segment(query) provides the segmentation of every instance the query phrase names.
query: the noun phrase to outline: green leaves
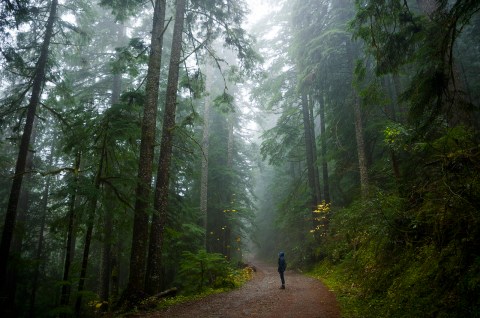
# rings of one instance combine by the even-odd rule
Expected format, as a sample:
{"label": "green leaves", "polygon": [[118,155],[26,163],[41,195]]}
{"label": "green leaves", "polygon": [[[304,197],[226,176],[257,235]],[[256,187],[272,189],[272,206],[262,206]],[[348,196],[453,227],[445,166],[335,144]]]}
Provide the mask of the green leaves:
{"label": "green leaves", "polygon": [[188,252],[184,252],[182,255],[182,260],[180,265],[179,278],[178,276],[179,281],[182,285],[182,289],[184,293],[189,293],[202,291],[204,288],[211,287],[217,288],[224,287],[234,287],[234,280],[232,270],[222,254],[216,253],[208,253],[204,250],[201,250],[196,253]]}
{"label": "green leaves", "polygon": [[369,1],[367,5],[362,1],[356,1],[357,11],[355,18],[351,23],[355,36],[361,38],[367,45],[367,51],[371,53],[376,58],[377,62],[376,68],[379,75],[397,71],[406,63],[412,62],[417,41],[422,40],[417,35],[421,29],[421,18],[417,15],[413,15],[406,3],[398,0],[382,1],[377,0],[375,1]]}
{"label": "green leaves", "polygon": [[[437,118],[447,117],[455,117],[453,113],[449,112],[449,107],[463,106],[470,103],[465,97],[454,74],[459,74],[458,65],[453,55],[458,36],[480,6],[477,1],[474,5],[471,1],[456,1],[454,5],[448,7],[445,2],[436,2],[431,8],[420,5],[420,11],[413,11],[408,5],[408,1],[393,0],[387,1],[375,0],[366,2],[362,1],[356,1],[357,11],[355,18],[351,24],[355,36],[362,39],[366,44],[366,51],[374,57],[376,63],[375,68],[377,75],[392,74],[398,74],[405,71],[414,74],[409,79],[403,99],[411,104],[410,115],[410,120],[424,129]],[[455,105],[445,106],[450,103],[457,103]]]}
{"label": "green leaves", "polygon": [[111,8],[112,14],[116,17],[117,21],[124,21],[131,16],[138,12],[139,8],[145,5],[145,1],[141,0],[101,0],[100,5]]}
{"label": "green leaves", "polygon": [[242,71],[248,72],[253,70],[253,69],[261,59],[254,49],[255,40],[243,29],[242,23],[246,14],[244,1],[232,0],[209,0],[205,1],[193,0],[190,4],[190,12],[188,12],[186,21],[189,25],[189,30],[196,30],[194,36],[205,41],[205,45],[209,46],[208,54],[218,61],[219,59],[210,47],[216,38],[222,38],[224,42],[224,46],[233,49],[237,54],[238,62],[242,67]]}
{"label": "green leaves", "polygon": [[222,113],[226,113],[235,112],[234,105],[234,96],[230,95],[225,90],[221,95],[217,96],[214,100],[214,106],[218,108]]}
{"label": "green leaves", "polygon": [[193,97],[193,98],[197,99],[200,98],[205,91],[205,77],[203,73],[199,70],[198,69],[193,72],[193,74],[186,73],[180,78],[179,85],[181,88],[185,88],[189,90]]}
{"label": "green leaves", "polygon": [[402,149],[406,146],[405,142],[409,135],[406,129],[403,125],[396,123],[392,123],[387,125],[384,131],[384,140],[387,146],[397,151]]}
{"label": "green leaves", "polygon": [[117,53],[116,59],[111,62],[112,70],[114,74],[125,73],[129,74],[130,76],[135,77],[140,74],[140,65],[147,63],[148,59],[148,47],[141,38],[132,38],[129,42],[128,46],[115,49]]}

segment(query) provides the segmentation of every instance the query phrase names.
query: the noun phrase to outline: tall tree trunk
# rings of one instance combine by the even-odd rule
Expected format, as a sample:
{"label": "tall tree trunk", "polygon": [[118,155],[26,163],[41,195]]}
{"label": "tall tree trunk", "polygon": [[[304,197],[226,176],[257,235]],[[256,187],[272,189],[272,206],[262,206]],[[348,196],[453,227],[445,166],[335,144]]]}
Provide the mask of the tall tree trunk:
{"label": "tall tree trunk", "polygon": [[331,199],[330,198],[329,182],[328,167],[327,155],[326,128],[325,102],[325,101],[322,95],[319,98],[320,127],[321,144],[322,166],[323,188],[324,198],[326,203],[330,203]]}
{"label": "tall tree trunk", "polygon": [[357,144],[358,164],[359,165],[360,181],[362,197],[366,198],[368,194],[369,183],[365,145],[363,127],[363,123],[361,111],[359,98],[355,93],[353,107],[355,120],[355,136]]}
{"label": "tall tree trunk", "polygon": [[111,296],[115,299],[118,297],[119,293],[119,262],[120,257],[119,257],[121,252],[118,247],[118,245],[114,245],[114,251],[111,262]]}
{"label": "tall tree trunk", "polygon": [[150,52],[146,83],[146,99],[143,116],[142,128],[136,197],[131,251],[129,281],[125,294],[127,298],[131,296],[135,299],[139,296],[144,293],[145,281],[146,257],[148,234],[148,219],[151,195],[152,168],[153,164],[156,124],[158,97],[159,85],[161,61],[163,46],[163,36],[165,25],[166,0],[156,0],[155,2]]}
{"label": "tall tree trunk", "polygon": [[157,294],[161,289],[162,277],[161,260],[164,229],[167,217],[170,166],[172,154],[173,138],[176,123],[175,122],[180,59],[182,48],[182,36],[184,24],[184,18],[186,6],[186,0],[177,0],[170,61],[166,95],[166,99],[162,131],[162,135],[156,182],[154,204],[154,210],[151,226],[145,290],[149,294]]}
{"label": "tall tree trunk", "polygon": [[312,144],[313,144],[310,125],[311,121],[310,120],[308,102],[306,94],[302,94],[301,101],[302,110],[305,142],[306,155],[307,163],[307,173],[310,195],[310,210],[313,211],[317,205],[318,201],[317,200],[315,184],[314,160]]}
{"label": "tall tree trunk", "polygon": [[77,152],[75,160],[74,169],[73,192],[70,197],[68,217],[68,223],[66,244],[62,286],[60,304],[62,306],[67,306],[69,302],[71,287],[69,280],[70,278],[70,268],[73,261],[74,254],[75,248],[75,230],[76,208],[76,196],[78,177],[78,173],[80,168],[81,158],[81,153]]}
{"label": "tall tree trunk", "polygon": [[[113,225],[113,207],[109,206],[114,199],[111,189],[107,189],[107,195],[109,195],[104,213],[104,227],[102,253],[101,273],[100,278],[101,285],[100,292],[100,299],[108,304],[110,288],[110,283],[112,264],[112,251]],[[120,99],[122,79],[121,74],[118,73],[113,75],[112,84],[111,106],[114,106]],[[109,306],[101,306],[104,311],[108,309]]]}
{"label": "tall tree trunk", "polygon": [[2,311],[6,308],[4,295],[6,295],[7,267],[10,249],[17,216],[17,208],[24,174],[26,173],[25,169],[32,131],[37,107],[40,102],[41,95],[44,84],[50,44],[53,34],[53,29],[57,11],[58,0],[51,0],[49,16],[46,25],[44,41],[41,48],[40,55],[35,68],[35,74],[32,85],[32,91],[27,110],[26,120],[22,137],[14,175],[10,193],[0,246],[0,307]]}
{"label": "tall tree trunk", "polygon": [[311,132],[312,151],[313,157],[314,178],[315,188],[315,192],[317,204],[322,201],[321,189],[320,184],[319,171],[318,166],[316,140],[314,114],[314,103],[313,96],[309,95],[308,101],[309,109],[309,124]]}
{"label": "tall tree trunk", "polygon": [[[12,240],[10,251],[10,261],[13,266],[9,266],[7,270],[7,285],[8,299],[15,300],[16,296],[18,272],[22,262],[22,252],[23,242],[26,231],[26,224],[28,219],[30,195],[30,188],[32,185],[33,180],[31,172],[33,168],[34,151],[33,150],[36,138],[36,120],[34,120],[30,142],[31,146],[27,154],[26,165],[25,169],[26,175],[22,184],[17,210],[17,217],[14,234]],[[8,304],[10,305],[14,305],[13,301]]]}
{"label": "tall tree trunk", "polygon": [[211,97],[211,85],[213,80],[211,76],[210,66],[206,65],[206,89],[207,95],[204,100],[204,126],[202,140],[202,151],[201,166],[200,199],[200,209],[202,217],[202,223],[205,231],[203,245],[206,251],[207,249],[207,241],[208,208],[208,172],[209,140],[210,115]]}
{"label": "tall tree trunk", "polygon": [[95,216],[98,200],[98,193],[100,189],[101,182],[101,178],[103,173],[104,166],[104,162],[106,157],[106,138],[104,138],[102,146],[99,166],[95,177],[94,184],[94,193],[91,198],[88,207],[87,230],[85,236],[84,250],[83,255],[80,275],[78,287],[78,293],[75,305],[75,315],[79,318],[81,315],[81,311],[82,293],[84,289],[89,258],[90,248],[92,238],[94,223]]}
{"label": "tall tree trunk", "polygon": [[234,135],[233,131],[234,125],[234,113],[229,113],[227,119],[228,138],[227,147],[227,168],[232,170],[233,166],[234,144]]}
{"label": "tall tree trunk", "polygon": [[[46,179],[44,191],[42,196],[41,211],[41,215],[39,235],[35,257],[35,261],[36,261],[33,275],[31,291],[30,298],[29,313],[29,317],[35,317],[35,308],[36,294],[38,286],[38,281],[40,269],[40,264],[42,260],[43,247],[44,241],[44,234],[45,230],[46,218],[48,210],[48,199],[52,176],[48,175]],[[52,167],[54,148],[53,142],[52,145],[49,156],[47,160],[48,164],[48,167]]]}
{"label": "tall tree trunk", "polygon": [[[234,143],[234,112],[230,112],[227,117],[228,140],[227,145],[227,171],[233,171]],[[232,227],[232,223],[227,214],[224,217],[224,232],[222,245],[223,253],[227,258],[227,260],[231,260],[231,245]],[[230,204],[235,201],[234,193],[232,193],[233,180],[231,174],[227,175],[228,184],[227,189],[229,189],[227,195],[227,204]]]}
{"label": "tall tree trunk", "polygon": [[102,311],[107,311],[110,306],[109,302],[110,290],[110,282],[112,275],[112,252],[113,230],[113,207],[111,203],[115,199],[111,189],[106,189],[107,202],[105,207],[104,216],[103,243],[101,257],[100,285],[100,298],[102,302],[107,305],[102,305]]}
{"label": "tall tree trunk", "polygon": [[[359,169],[361,194],[363,198],[367,197],[369,189],[369,183],[367,163],[365,145],[363,125],[362,113],[360,105],[360,100],[358,94],[355,89],[353,83],[354,79],[352,74],[352,90],[353,98],[352,105],[354,117],[355,135],[357,146],[358,165]],[[353,72],[354,65],[356,57],[356,47],[351,41],[347,41],[346,46],[346,52],[349,64]]]}
{"label": "tall tree trunk", "polygon": [[121,260],[121,256],[123,249],[123,242],[121,233],[117,231],[115,232],[114,247],[114,252],[112,257],[111,268],[111,278],[112,282],[111,295],[116,299],[118,298],[120,287]]}

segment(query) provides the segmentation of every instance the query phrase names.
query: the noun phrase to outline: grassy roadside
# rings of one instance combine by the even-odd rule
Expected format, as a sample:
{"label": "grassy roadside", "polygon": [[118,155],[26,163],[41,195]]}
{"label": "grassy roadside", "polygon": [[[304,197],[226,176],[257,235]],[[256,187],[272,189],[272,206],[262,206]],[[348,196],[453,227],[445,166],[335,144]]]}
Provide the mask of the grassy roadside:
{"label": "grassy roadside", "polygon": [[[431,252],[418,253],[415,258],[404,253],[402,259],[396,258],[397,265],[382,268],[378,267],[376,271],[372,272],[373,267],[369,268],[363,266],[355,268],[354,263],[346,261],[335,265],[326,260],[316,265],[308,274],[322,281],[336,296],[342,312],[342,317],[349,318],[375,318],[382,317],[395,318],[418,317],[453,318],[480,318],[480,313],[478,305],[478,276],[474,277],[472,273],[464,278],[457,273],[458,281],[452,282],[455,268],[446,262],[440,263],[439,257]],[[475,274],[478,269],[474,267],[470,271]]]}
{"label": "grassy roadside", "polygon": [[362,300],[361,291],[352,280],[350,280],[346,271],[339,266],[334,266],[326,261],[318,264],[310,271],[306,274],[323,282],[329,290],[335,294],[341,309],[342,317],[347,318],[356,318],[365,317],[365,302]]}

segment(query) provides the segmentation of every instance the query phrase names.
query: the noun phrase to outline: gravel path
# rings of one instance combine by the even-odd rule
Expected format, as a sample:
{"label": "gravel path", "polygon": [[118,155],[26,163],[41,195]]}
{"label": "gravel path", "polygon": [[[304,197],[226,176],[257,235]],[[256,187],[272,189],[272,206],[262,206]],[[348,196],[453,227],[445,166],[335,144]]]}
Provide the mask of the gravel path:
{"label": "gravel path", "polygon": [[285,272],[286,290],[280,290],[280,279],[275,267],[269,264],[255,262],[256,272],[252,280],[245,284],[242,288],[226,293],[211,295],[203,299],[171,307],[165,310],[151,313],[143,317],[160,317],[183,317],[187,318],[194,317],[198,318],[209,317],[229,317],[233,318],[242,317],[283,318],[311,317],[316,318],[340,318],[340,311],[334,294],[330,292],[320,281],[289,270]]}

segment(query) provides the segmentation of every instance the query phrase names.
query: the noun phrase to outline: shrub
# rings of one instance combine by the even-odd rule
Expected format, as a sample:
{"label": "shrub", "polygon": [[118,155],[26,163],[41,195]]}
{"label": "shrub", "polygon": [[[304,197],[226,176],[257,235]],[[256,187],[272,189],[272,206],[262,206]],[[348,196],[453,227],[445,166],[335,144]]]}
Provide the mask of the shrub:
{"label": "shrub", "polygon": [[180,286],[183,293],[188,294],[200,292],[206,288],[232,288],[235,286],[234,279],[233,270],[222,254],[216,253],[208,253],[204,250],[201,250],[196,253],[188,252],[183,252],[177,281]]}

